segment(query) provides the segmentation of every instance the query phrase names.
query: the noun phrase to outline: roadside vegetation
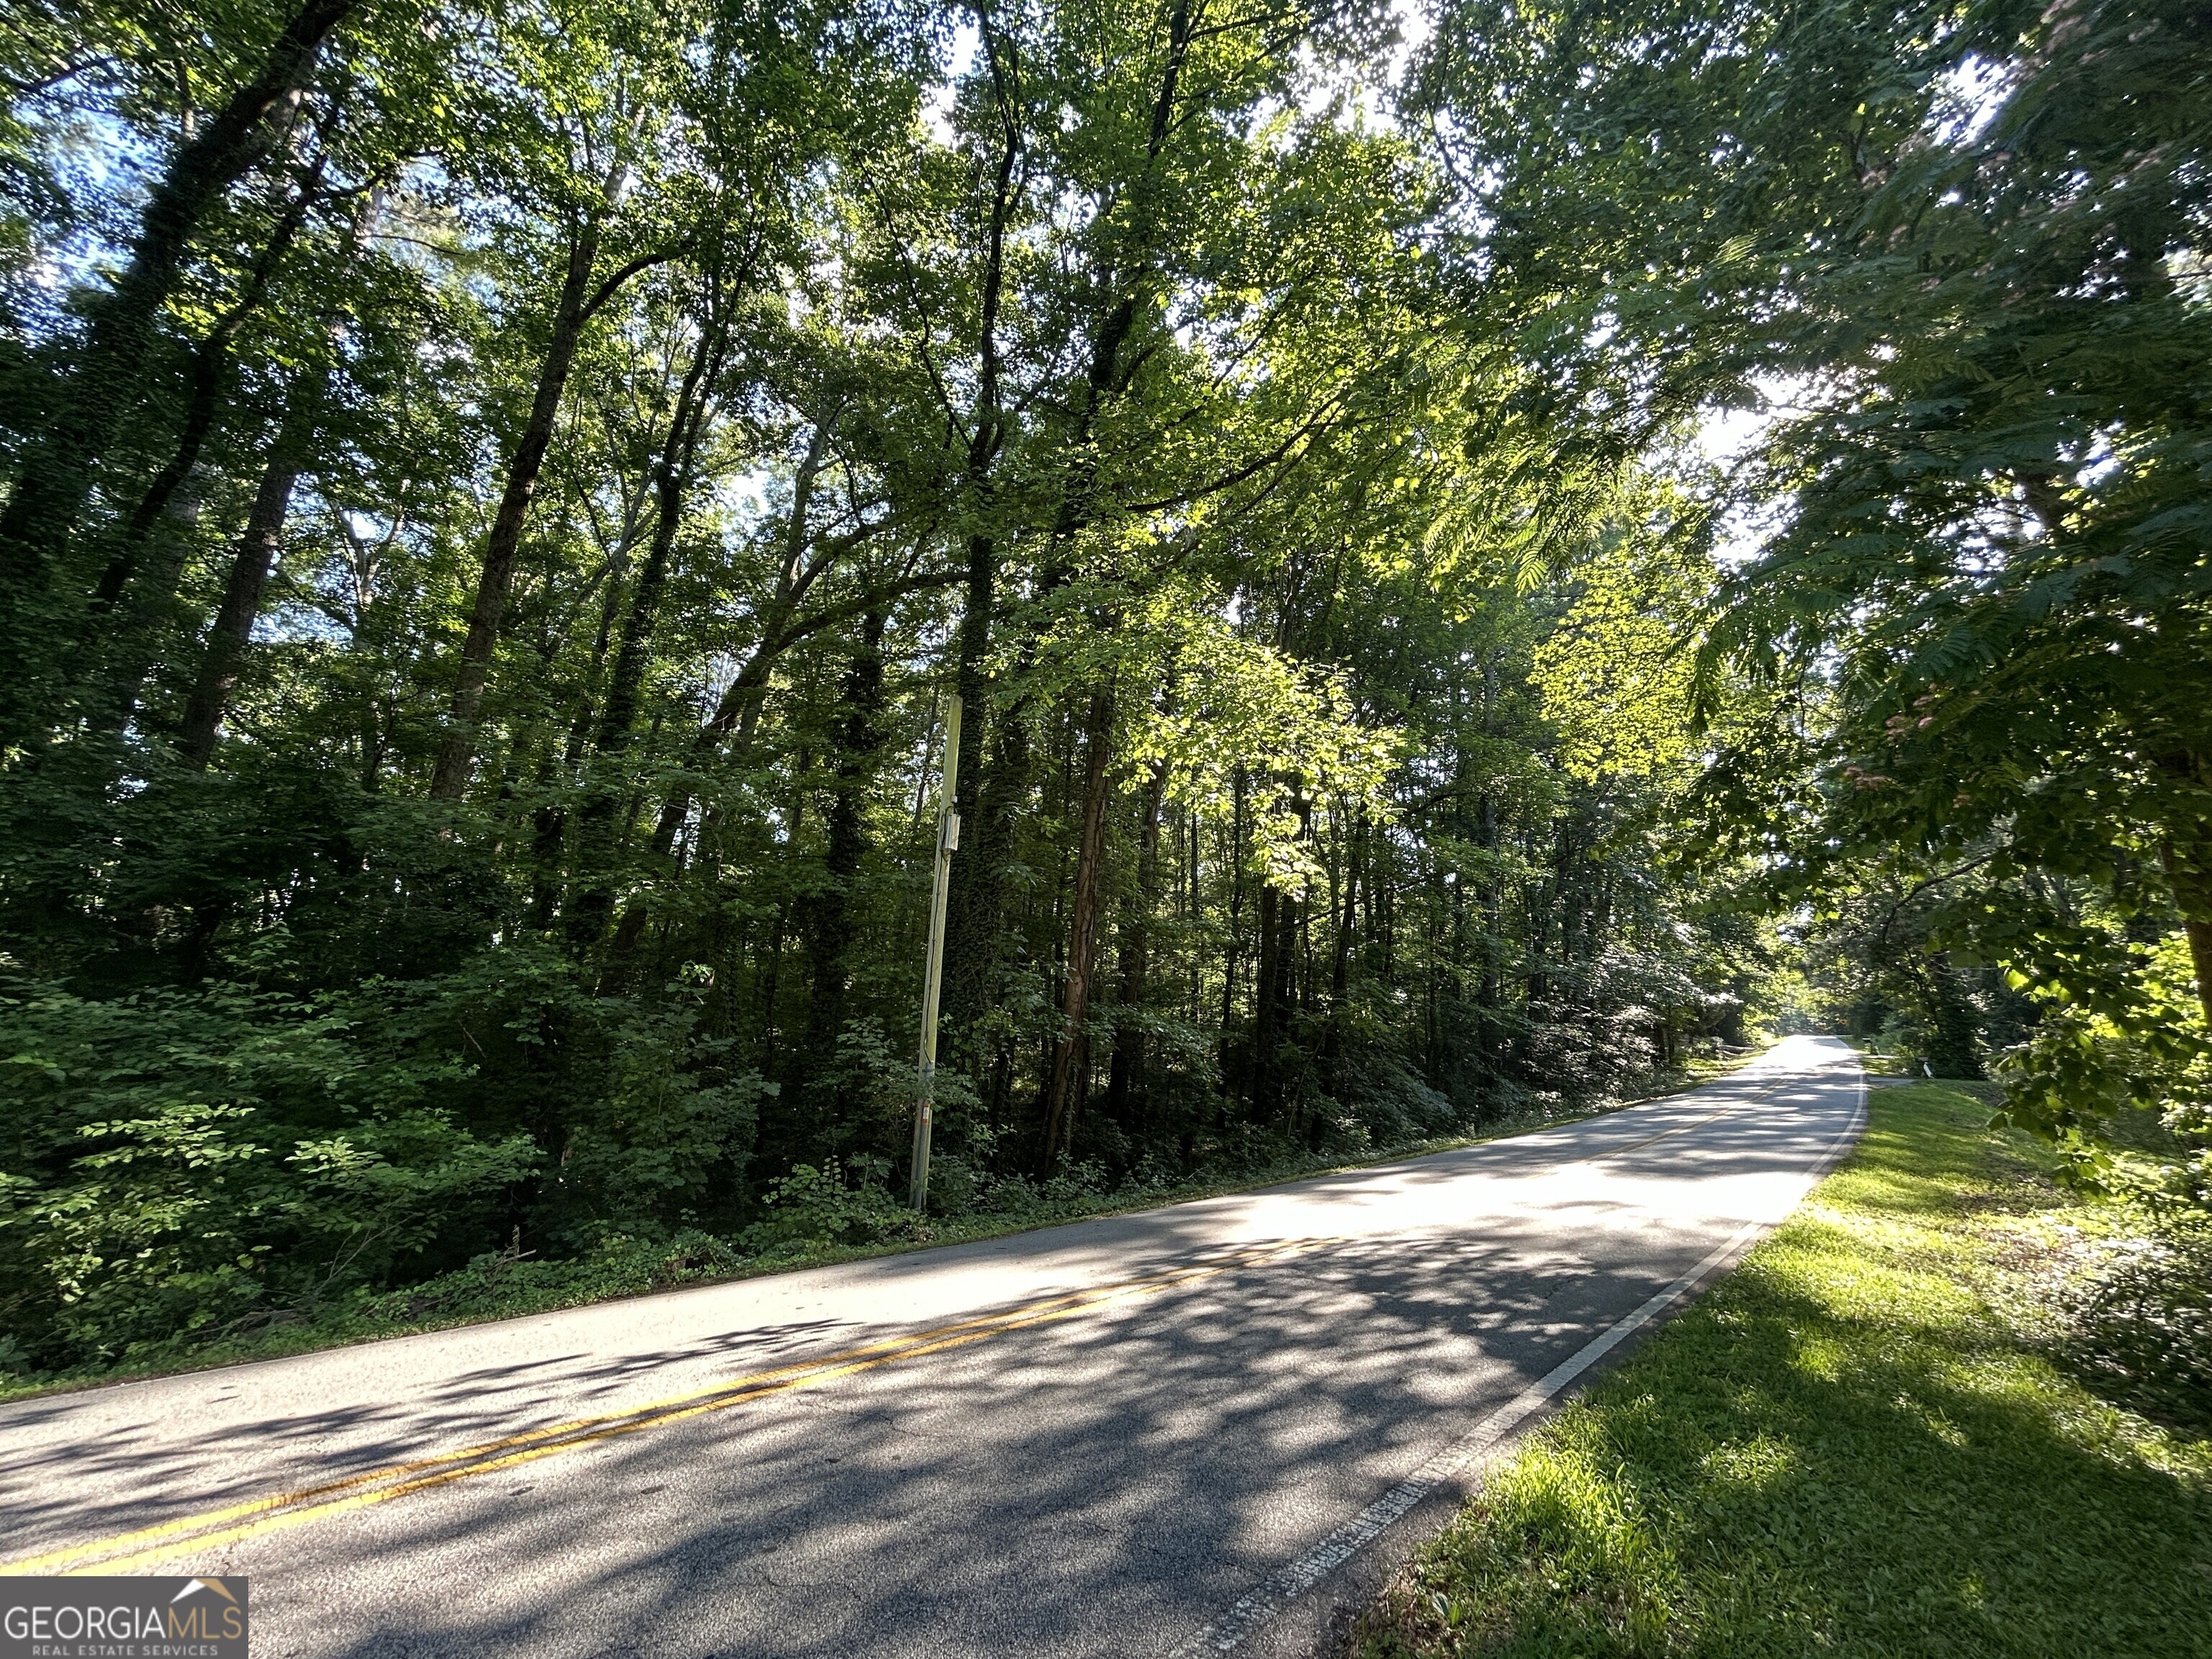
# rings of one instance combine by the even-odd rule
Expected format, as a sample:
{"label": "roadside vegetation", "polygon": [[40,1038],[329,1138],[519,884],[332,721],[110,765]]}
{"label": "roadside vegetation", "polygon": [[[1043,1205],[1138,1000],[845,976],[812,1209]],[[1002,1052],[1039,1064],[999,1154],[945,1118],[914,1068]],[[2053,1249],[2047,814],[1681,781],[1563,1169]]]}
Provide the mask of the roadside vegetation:
{"label": "roadside vegetation", "polygon": [[1713,1079],[1757,1052],[1755,1046],[1724,1058],[1686,1060],[1680,1070],[1646,1079],[1649,1091],[1625,1100],[1606,1098],[1492,1121],[1478,1132],[1369,1148],[1357,1161],[1309,1153],[1275,1164],[1152,1187],[1131,1181],[1110,1187],[1097,1165],[1077,1166],[1043,1183],[1016,1177],[975,1194],[955,1211],[921,1216],[887,1191],[872,1172],[803,1166],[769,1188],[761,1220],[732,1237],[691,1226],[643,1237],[610,1232],[588,1251],[546,1259],[524,1247],[519,1229],[506,1248],[484,1253],[459,1269],[380,1294],[357,1281],[342,1281],[292,1307],[245,1317],[227,1328],[191,1328],[66,1370],[39,1370],[24,1364],[21,1349],[0,1340],[0,1401],[129,1378],[279,1357],[366,1340],[554,1310],[595,1302],[1005,1235],[1095,1217],[1243,1191],[1339,1170],[1468,1146],[1601,1113]]}
{"label": "roadside vegetation", "polygon": [[2048,1152],[2015,1132],[1990,1131],[1986,1086],[1921,1083],[1874,1090],[1869,1131],[1850,1159],[1722,1284],[1536,1433],[1368,1613],[1353,1646],[1360,1659],[1679,1654],[2113,1656],[2172,1659],[2212,1652],[2212,1258],[2201,1222],[2120,1201],[2081,1202],[2050,1182]]}

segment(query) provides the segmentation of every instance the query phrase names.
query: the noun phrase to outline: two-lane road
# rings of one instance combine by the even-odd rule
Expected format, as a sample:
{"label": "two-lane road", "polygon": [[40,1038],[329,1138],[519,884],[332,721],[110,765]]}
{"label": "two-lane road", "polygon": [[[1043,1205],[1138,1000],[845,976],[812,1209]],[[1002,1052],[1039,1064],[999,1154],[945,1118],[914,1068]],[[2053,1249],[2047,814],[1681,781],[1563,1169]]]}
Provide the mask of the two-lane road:
{"label": "two-lane road", "polygon": [[1510,1140],[1257,1192],[1025,1235],[0,1407],[0,1552],[9,1571],[251,1574],[256,1653],[274,1656],[972,1656],[1297,1652],[1371,1583],[1392,1548],[1454,1498],[1460,1480],[1579,1373],[1790,1210],[1862,1121],[1860,1067],[1840,1042],[1794,1037],[1729,1079],[1691,1093]]}

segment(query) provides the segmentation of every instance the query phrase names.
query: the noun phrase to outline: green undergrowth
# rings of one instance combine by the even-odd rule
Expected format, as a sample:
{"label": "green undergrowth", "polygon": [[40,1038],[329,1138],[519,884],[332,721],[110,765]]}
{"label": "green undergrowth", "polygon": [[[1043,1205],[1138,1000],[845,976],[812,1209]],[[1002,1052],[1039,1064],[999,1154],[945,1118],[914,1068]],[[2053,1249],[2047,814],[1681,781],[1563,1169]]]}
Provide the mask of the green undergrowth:
{"label": "green undergrowth", "polygon": [[337,1298],[321,1306],[288,1309],[237,1329],[138,1347],[103,1365],[45,1374],[11,1365],[13,1346],[0,1334],[0,1400],[297,1354],[349,1344],[572,1308],[602,1301],[977,1240],[1241,1191],[1463,1147],[1577,1120],[1699,1085],[1744,1062],[1753,1050],[1723,1060],[1691,1060],[1682,1070],[1656,1079],[1635,1098],[1540,1110],[1490,1123],[1476,1133],[1374,1148],[1356,1161],[1318,1154],[1205,1180],[1105,1186],[1084,1170],[1048,1182],[999,1182],[985,1206],[922,1220],[861,1172],[805,1166],[772,1185],[766,1218],[733,1238],[692,1229],[659,1237],[611,1234],[579,1257],[543,1259],[516,1241],[506,1250],[478,1256],[464,1269],[395,1291]]}
{"label": "green undergrowth", "polygon": [[[1987,1130],[1988,1107],[1956,1086],[1926,1083],[1872,1091],[1870,1127],[1853,1158],[1729,1278],[1537,1434],[1390,1588],[1354,1633],[1357,1659],[1474,1655],[2158,1656],[2212,1655],[2212,1448],[2202,1419],[2173,1407],[2192,1391],[2202,1286],[2136,1286],[2172,1327],[2160,1338],[2113,1313],[2114,1290],[2147,1255],[2192,1248],[2136,1212],[2074,1201],[2046,1182],[2032,1144]],[[2135,1335],[2131,1351],[2077,1316],[2086,1305]]]}

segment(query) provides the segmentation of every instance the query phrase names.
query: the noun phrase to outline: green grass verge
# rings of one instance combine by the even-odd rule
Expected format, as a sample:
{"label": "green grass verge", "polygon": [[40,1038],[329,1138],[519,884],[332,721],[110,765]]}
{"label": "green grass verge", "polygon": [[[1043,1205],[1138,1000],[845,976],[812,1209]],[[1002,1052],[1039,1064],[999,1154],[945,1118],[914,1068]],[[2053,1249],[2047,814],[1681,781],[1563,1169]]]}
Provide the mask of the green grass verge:
{"label": "green grass verge", "polygon": [[1469,1134],[1372,1148],[1356,1158],[1318,1155],[1170,1186],[1070,1193],[1009,1211],[987,1211],[901,1223],[868,1243],[811,1241],[761,1255],[744,1255],[727,1240],[691,1231],[665,1240],[611,1237],[596,1253],[550,1261],[487,1255],[473,1267],[402,1289],[353,1299],[240,1334],[137,1349],[106,1364],[58,1372],[13,1371],[0,1339],[0,1401],[276,1358],[364,1342],[557,1311],[606,1301],[966,1243],[1224,1195],[1474,1146],[1585,1119],[1699,1086],[1735,1069],[1763,1050],[1763,1044],[1722,1060],[1692,1059],[1680,1070],[1649,1079],[1638,1094],[1494,1121]]}
{"label": "green grass verge", "polygon": [[2067,1200],[2044,1180],[2029,1145],[1986,1131],[1987,1108],[1952,1086],[1920,1085],[1872,1091],[1869,1130],[1852,1158],[1726,1279],[1534,1436],[1370,1611],[1353,1639],[1358,1659],[1470,1655],[2157,1656],[2212,1656],[2212,1444],[2100,1401],[2054,1361],[2047,1299],[2032,1288],[2071,1238],[2123,1224]]}

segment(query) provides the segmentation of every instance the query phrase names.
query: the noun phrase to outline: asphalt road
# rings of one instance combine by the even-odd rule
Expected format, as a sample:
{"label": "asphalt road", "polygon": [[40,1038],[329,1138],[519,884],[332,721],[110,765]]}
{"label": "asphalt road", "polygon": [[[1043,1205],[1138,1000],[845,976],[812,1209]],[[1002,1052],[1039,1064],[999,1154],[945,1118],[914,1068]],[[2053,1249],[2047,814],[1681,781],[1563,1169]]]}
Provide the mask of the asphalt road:
{"label": "asphalt road", "polygon": [[1720,1084],[1606,1116],[1452,1153],[1036,1233],[0,1407],[0,1551],[9,1571],[249,1574],[257,1656],[951,1656],[1310,1652],[1491,1456],[1595,1361],[1688,1293],[1791,1209],[1863,1121],[1860,1066],[1840,1042],[1794,1037]]}

